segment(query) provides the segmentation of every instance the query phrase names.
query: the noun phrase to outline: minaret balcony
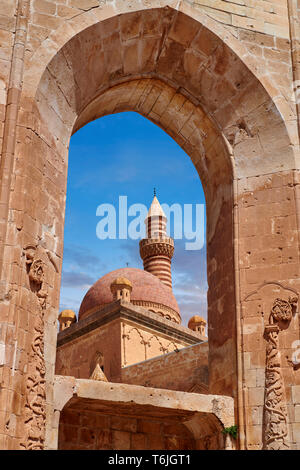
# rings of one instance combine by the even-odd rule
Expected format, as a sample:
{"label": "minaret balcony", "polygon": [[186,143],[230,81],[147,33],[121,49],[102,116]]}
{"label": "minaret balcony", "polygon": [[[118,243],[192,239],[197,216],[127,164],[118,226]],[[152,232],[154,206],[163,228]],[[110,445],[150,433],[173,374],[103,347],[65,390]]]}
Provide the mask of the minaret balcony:
{"label": "minaret balcony", "polygon": [[140,244],[140,255],[142,259],[148,258],[150,256],[166,256],[171,259],[173,255],[174,251],[174,242],[173,238],[169,237],[162,237],[158,238],[146,238],[141,240],[139,246]]}

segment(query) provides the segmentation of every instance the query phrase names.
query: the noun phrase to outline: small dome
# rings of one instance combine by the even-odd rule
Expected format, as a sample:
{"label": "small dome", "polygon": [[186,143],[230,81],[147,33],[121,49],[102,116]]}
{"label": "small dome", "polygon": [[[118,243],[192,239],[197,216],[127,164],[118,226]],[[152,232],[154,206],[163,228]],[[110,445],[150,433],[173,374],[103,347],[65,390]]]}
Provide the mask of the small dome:
{"label": "small dome", "polygon": [[205,324],[206,326],[206,321],[203,317],[196,315],[192,317],[191,317],[188,323],[188,328],[192,329],[193,326],[201,324]]}
{"label": "small dome", "polygon": [[70,309],[66,309],[60,312],[58,319],[76,319],[76,315],[74,311]]}
{"label": "small dome", "polygon": [[116,278],[111,284],[111,286],[120,285],[124,286],[128,286],[132,288],[132,284],[127,278],[123,277],[118,277],[120,278]]}

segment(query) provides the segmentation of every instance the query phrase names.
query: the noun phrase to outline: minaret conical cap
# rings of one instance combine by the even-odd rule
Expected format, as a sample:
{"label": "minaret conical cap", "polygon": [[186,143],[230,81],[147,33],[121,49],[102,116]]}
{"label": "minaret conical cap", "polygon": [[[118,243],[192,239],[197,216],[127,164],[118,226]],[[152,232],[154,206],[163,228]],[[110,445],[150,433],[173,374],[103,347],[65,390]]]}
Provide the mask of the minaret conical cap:
{"label": "minaret conical cap", "polygon": [[140,255],[143,261],[144,269],[160,279],[160,280],[172,290],[171,261],[174,250],[174,242],[172,238],[167,236],[167,218],[154,192],[154,197],[147,216],[145,220],[146,230],[146,237],[140,241]]}
{"label": "minaret conical cap", "polygon": [[147,218],[154,216],[161,216],[165,218],[166,218],[166,216],[156,196],[155,194],[147,215]]}

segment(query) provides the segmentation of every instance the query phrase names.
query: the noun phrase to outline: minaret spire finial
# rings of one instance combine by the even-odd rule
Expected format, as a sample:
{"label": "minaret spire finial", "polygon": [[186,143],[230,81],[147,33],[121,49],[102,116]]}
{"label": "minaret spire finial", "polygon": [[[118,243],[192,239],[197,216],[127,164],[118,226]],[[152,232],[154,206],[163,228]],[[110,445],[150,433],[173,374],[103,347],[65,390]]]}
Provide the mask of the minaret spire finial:
{"label": "minaret spire finial", "polygon": [[154,198],[156,195],[156,188],[154,186]]}

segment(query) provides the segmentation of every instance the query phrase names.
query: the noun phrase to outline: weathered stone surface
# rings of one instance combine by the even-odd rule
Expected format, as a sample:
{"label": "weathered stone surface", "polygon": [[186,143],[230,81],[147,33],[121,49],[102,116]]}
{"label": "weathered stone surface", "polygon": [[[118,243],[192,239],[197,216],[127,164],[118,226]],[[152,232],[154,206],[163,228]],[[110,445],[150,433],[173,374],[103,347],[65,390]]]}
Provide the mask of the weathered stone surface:
{"label": "weathered stone surface", "polygon": [[[196,449],[199,438],[206,439],[208,448],[223,448],[225,440],[221,438],[220,422],[226,427],[232,426],[234,422],[233,398],[227,397],[195,394],[162,390],[131,385],[108,383],[77,379],[74,384],[74,378],[56,376],[54,389],[59,386],[59,394],[55,393],[59,399],[57,404],[54,400],[54,410],[61,406],[61,399],[64,385],[66,391],[65,398],[67,404],[61,415],[59,435],[59,449],[68,449],[71,445],[78,449],[134,449],[138,448],[149,449]],[[210,416],[206,424],[201,424],[201,415]],[[73,387],[74,398],[70,400],[70,387]],[[81,410],[79,415],[76,408]],[[218,437],[215,442],[213,436]]]}
{"label": "weathered stone surface", "polygon": [[[1,412],[0,435],[2,448],[18,448],[28,430],[38,447],[54,445],[50,430],[53,416],[53,388],[56,341],[55,337],[63,246],[63,229],[68,147],[71,133],[93,119],[122,110],[138,111],[164,129],[190,156],[202,180],[207,202],[208,312],[210,391],[234,397],[240,448],[262,448],[261,413],[267,343],[263,335],[273,304],[277,298],[288,302],[287,292],[299,295],[299,61],[299,12],[295,1],[235,1],[216,0],[135,2],[30,0],[1,0],[0,5],[0,36],[2,44],[0,62],[0,243],[0,308],[5,356],[0,367],[1,388],[6,406]],[[282,386],[285,390],[290,448],[300,447],[298,405],[299,367],[293,362],[294,342],[299,340],[299,317],[295,311],[289,323],[278,335]],[[78,444],[79,435],[88,445],[110,448],[117,439],[123,445],[165,448],[173,445],[168,437],[112,434],[108,426],[94,437],[86,425],[81,428],[65,423],[68,448]],[[42,419],[38,436],[24,424],[38,418],[28,400],[31,378],[37,378]],[[37,270],[29,276],[26,254],[29,246],[44,256],[34,259]],[[43,283],[38,280],[38,261],[45,267]],[[31,347],[37,335],[40,363]],[[199,449],[205,448],[204,441],[197,437],[193,445]],[[213,435],[208,446],[219,446],[218,436]]]}

